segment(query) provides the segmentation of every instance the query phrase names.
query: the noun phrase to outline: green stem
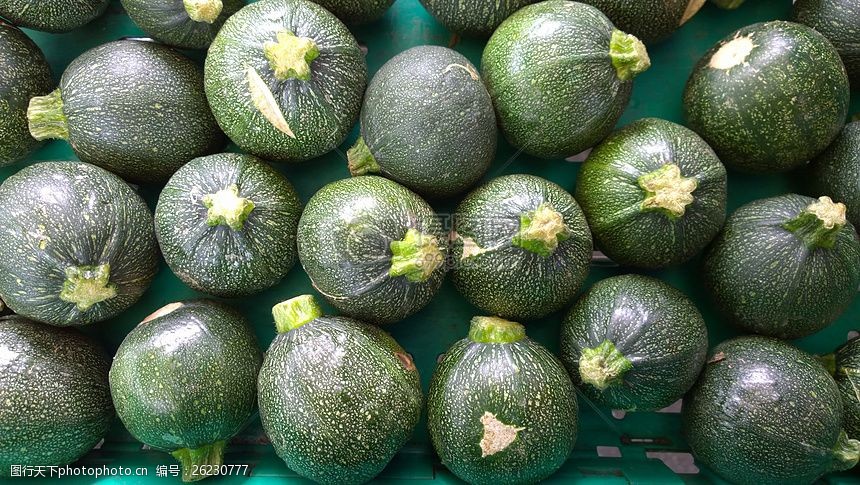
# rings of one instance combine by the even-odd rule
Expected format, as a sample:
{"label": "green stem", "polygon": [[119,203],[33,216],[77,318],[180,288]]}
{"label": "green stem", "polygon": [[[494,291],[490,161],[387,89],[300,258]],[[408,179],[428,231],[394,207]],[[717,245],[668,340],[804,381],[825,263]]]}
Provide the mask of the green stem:
{"label": "green stem", "polygon": [[844,471],[852,468],[857,464],[860,457],[860,441],[849,438],[845,431],[841,429],[836,445],[833,449],[834,463],[833,461],[832,471]]}
{"label": "green stem", "polygon": [[349,171],[354,176],[364,175],[370,173],[378,173],[382,170],[362,137],[359,137],[354,146],[348,150],[347,154]]}
{"label": "green stem", "polygon": [[284,30],[277,33],[277,42],[266,41],[263,46],[264,54],[274,72],[277,79],[283,81],[291,79],[306,81],[310,80],[310,65],[319,55],[318,47],[312,39],[303,37],[298,37],[292,32]]}
{"label": "green stem", "polygon": [[418,283],[425,281],[430,278],[435,270],[444,263],[444,257],[439,247],[439,243],[436,237],[424,234],[413,228],[409,228],[403,239],[399,241],[392,241],[389,246],[392,253],[391,264],[389,275],[393,277],[405,276],[409,282]]}
{"label": "green stem", "polygon": [[618,77],[623,81],[627,81],[631,80],[641,73],[645,71],[651,66],[651,62],[645,46],[639,39],[632,35],[628,34],[616,29],[613,32],[611,37],[609,54],[613,65],[617,72]]}
{"label": "green stem", "polygon": [[278,333],[285,333],[309,323],[323,315],[322,309],[316,301],[314,297],[306,294],[289,299],[278,304],[272,308],[272,312]]}
{"label": "green stem", "polygon": [[182,471],[182,482],[189,482],[197,481],[208,477],[209,475],[194,472],[199,470],[201,465],[209,465],[202,468],[207,469],[219,467],[223,464],[223,457],[226,441],[219,441],[212,444],[207,445],[194,449],[185,448],[179,449],[170,454],[181,463]]}
{"label": "green stem", "polygon": [[846,206],[841,203],[835,203],[828,196],[823,196],[805,208],[799,215],[783,224],[783,228],[791,232],[800,239],[811,249],[822,248],[829,249],[834,246],[838,235],[846,223]]}
{"label": "green stem", "polygon": [[686,207],[694,201],[692,193],[696,190],[698,183],[695,178],[686,178],[681,175],[680,168],[674,164],[665,164],[661,168],[638,177],[638,184],[645,193],[645,197],[641,205],[642,211],[654,211],[662,213],[672,220],[676,220],[685,214]]}
{"label": "green stem", "polygon": [[579,370],[582,383],[589,384],[602,391],[614,384],[622,382],[625,373],[634,367],[632,363],[619,351],[611,341],[605,340],[596,347],[583,349],[579,362]]}
{"label": "green stem", "polygon": [[565,223],[562,215],[547,203],[542,203],[538,208],[520,215],[520,227],[518,232],[512,239],[513,246],[521,248],[545,257],[552,255],[557,248],[559,243],[569,238],[571,234],[569,229]]}
{"label": "green stem", "polygon": [[186,11],[189,16],[193,21],[211,24],[215,22],[221,13],[223,8],[223,4],[222,0],[183,0],[183,4]]}
{"label": "green stem", "polygon": [[504,344],[516,342],[525,337],[525,328],[521,324],[496,317],[480,316],[472,318],[468,335],[469,339],[477,343],[496,344]]}
{"label": "green stem", "polygon": [[202,202],[204,206],[208,209],[207,222],[209,226],[225,225],[236,231],[241,230],[250,213],[256,208],[254,202],[246,198],[239,196],[239,190],[237,184],[233,184],[226,189],[221,190],[213,194],[208,194],[203,197]]}
{"label": "green stem", "polygon": [[67,119],[63,111],[63,102],[60,89],[58,88],[47,95],[34,97],[30,100],[27,112],[30,133],[36,140],[57,139],[68,140],[69,136]]}
{"label": "green stem", "polygon": [[110,265],[106,263],[98,266],[70,266],[65,269],[66,278],[59,296],[64,301],[74,303],[79,311],[86,311],[97,303],[107,300],[116,296],[116,286],[110,282]]}

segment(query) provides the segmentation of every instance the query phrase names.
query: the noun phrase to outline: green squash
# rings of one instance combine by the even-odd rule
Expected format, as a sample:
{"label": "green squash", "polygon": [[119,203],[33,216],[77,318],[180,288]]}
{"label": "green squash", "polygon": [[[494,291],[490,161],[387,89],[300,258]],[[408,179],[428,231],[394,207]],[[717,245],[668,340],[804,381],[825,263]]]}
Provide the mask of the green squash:
{"label": "green squash", "polygon": [[488,169],[496,154],[497,132],[492,102],[475,68],[464,56],[448,48],[436,46],[418,46],[401,53],[386,63],[376,74],[368,87],[361,114],[361,136],[348,154],[350,172],[354,175],[382,174],[421,194],[433,197],[448,197],[464,191],[477,182]]}
{"label": "green squash", "polygon": [[193,158],[215,152],[224,146],[225,140],[210,111],[203,91],[202,72],[191,60],[167,47],[153,42],[137,40],[120,40],[99,46],[85,52],[71,63],[63,74],[59,88],[46,96],[34,97],[30,102],[28,114],[30,132],[38,140],[53,138],[67,140],[80,160],[105,168],[128,180],[139,182],[164,182],[181,166]]}
{"label": "green squash", "polygon": [[836,384],[821,365],[811,356],[784,342],[766,337],[748,336],[724,342],[713,348],[700,379],[684,400],[682,416],[685,437],[697,461],[709,467],[724,479],[737,484],[763,485],[808,484],[827,473],[852,468],[860,455],[860,442],[848,438],[841,425],[843,410]]}
{"label": "green squash", "polygon": [[720,309],[733,323],[750,332],[789,339],[809,335],[826,327],[849,306],[860,284],[860,242],[852,224],[845,219],[846,207],[825,196],[818,199],[792,194],[754,201],[741,207],[730,217],[721,233],[710,247],[704,258],[705,283]]}
{"label": "green squash", "polygon": [[83,26],[102,15],[109,5],[110,0],[5,0],[0,3],[0,16],[20,27],[55,33],[68,32]]}
{"label": "green squash", "polygon": [[808,27],[790,22],[774,21],[747,26],[727,36],[706,53],[696,66],[687,83],[684,95],[684,107],[689,126],[706,140],[727,166],[744,172],[763,173],[783,172],[800,166],[823,151],[840,132],[848,113],[849,92],[848,79],[838,53],[823,35]]}
{"label": "green squash", "polygon": [[374,176],[363,176],[337,181],[324,186],[309,201],[300,219],[297,236],[299,259],[315,288],[334,306],[344,313],[369,322],[383,324],[399,321],[423,308],[437,292],[445,275],[448,240],[433,209],[416,194],[390,180]]}
{"label": "green squash", "polygon": [[368,482],[379,474],[397,452],[410,438],[419,420],[423,399],[418,372],[411,358],[391,336],[378,328],[349,318],[324,316],[311,295],[303,295],[278,304],[272,309],[278,333],[267,352],[258,379],[260,415],[263,427],[278,454],[292,470],[307,478],[323,484],[356,484]]}
{"label": "green squash", "polygon": [[792,15],[793,20],[811,27],[823,34],[833,45],[839,53],[847,70],[851,84],[855,89],[860,88],[860,3],[855,0],[795,0]]}
{"label": "green squash", "polygon": [[257,393],[256,382],[263,356],[248,321],[236,311],[220,303],[209,300],[193,300],[168,304],[146,318],[127,335],[118,349],[109,373],[110,389],[118,416],[131,434],[146,445],[170,453],[182,464],[182,479],[187,482],[207,478],[207,470],[217,470],[222,464],[226,442],[241,430],[254,414]]}
{"label": "green squash", "polygon": [[847,208],[847,217],[855,227],[860,227],[860,120],[846,125],[842,132],[836,139],[823,153],[813,160],[811,167],[810,179],[813,192],[817,194],[826,194],[846,204]]}
{"label": "green squash", "polygon": [[283,161],[302,161],[328,153],[343,142],[358,117],[367,78],[366,61],[355,39],[343,23],[317,4],[304,0],[262,0],[245,7],[227,21],[210,47],[205,66],[205,89],[218,123],[228,136],[243,150],[268,160]]}
{"label": "green squash", "polygon": [[598,143],[609,134],[629,102],[634,78],[650,66],[650,61],[643,43],[633,36],[621,32],[596,8],[580,3],[563,0],[549,0],[520,9],[502,23],[487,43],[482,59],[482,73],[496,110],[501,128],[510,143],[527,154],[547,158],[561,158],[576,154]]}
{"label": "green squash", "polygon": [[158,269],[157,243],[154,235],[152,215],[143,200],[121,179],[97,167],[79,162],[42,162],[27,167],[5,180],[0,187],[0,213],[4,214],[4,229],[0,234],[0,297],[14,312],[33,319],[59,326],[89,324],[116,316],[135,303],[149,286]]}
{"label": "green squash", "polygon": [[599,9],[620,29],[635,36],[646,43],[652,43],[665,39],[694,16],[705,5],[705,0],[581,0]]}
{"label": "green squash", "polygon": [[288,273],[295,263],[297,255],[295,238],[302,205],[293,187],[286,178],[261,160],[249,155],[224,153],[195,159],[178,170],[162,190],[155,213],[155,230],[165,260],[175,274],[185,283],[196,290],[220,296],[236,296],[252,294],[275,285]]}
{"label": "green squash", "polygon": [[584,211],[598,248],[611,259],[619,264],[652,269],[683,263],[701,251],[717,235],[726,217],[727,179],[725,168],[709,146],[697,135],[685,127],[663,120],[648,118],[633,123],[610,136],[590,154],[577,176],[576,197]]}
{"label": "green squash", "polygon": [[391,6],[395,0],[318,0],[316,3],[324,7],[345,23],[352,25],[357,25],[372,22],[379,19]]}
{"label": "green squash", "polygon": [[577,437],[578,411],[575,389],[561,362],[546,349],[526,336],[522,325],[493,317],[474,317],[467,337],[453,344],[440,359],[432,378],[428,395],[428,426],[432,443],[442,463],[458,477],[468,483],[495,484],[536,483],[550,476],[565,462],[572,450]]}
{"label": "green squash", "polygon": [[723,9],[730,10],[736,9],[745,3],[745,0],[709,0],[718,7]]}
{"label": "green squash", "polygon": [[188,49],[207,49],[226,20],[245,5],[245,0],[122,0],[122,5],[134,23],[150,36],[159,41],[171,46]]}
{"label": "green squash", "polygon": [[428,12],[447,28],[455,33],[472,36],[487,37],[507,18],[522,7],[533,3],[537,0],[421,0],[421,3]]}
{"label": "green squash", "polygon": [[629,411],[654,411],[670,405],[679,399],[692,387],[702,368],[708,348],[708,334],[702,316],[694,304],[683,293],[655,278],[631,274],[608,278],[597,282],[577,303],[567,315],[561,327],[561,358],[573,380],[587,397],[602,406]]}
{"label": "green squash", "polygon": [[0,478],[11,475],[11,466],[61,466],[75,461],[93,448],[106,434],[114,416],[108,382],[109,358],[92,339],[74,330],[49,326],[15,315],[0,318],[0,437]]}
{"label": "green squash", "polygon": [[489,313],[507,318],[537,319],[562,308],[574,298],[587,275],[592,254],[592,239],[584,215],[573,197],[556,184],[536,176],[519,174],[499,177],[476,189],[465,198],[457,209],[452,234],[453,280],[461,294],[474,305]]}
{"label": "green squash", "polygon": [[41,50],[28,36],[16,27],[0,22],[0,167],[22,160],[40,144],[29,133],[26,113],[30,98],[47,94],[53,89],[54,85],[50,68]]}
{"label": "green squash", "polygon": [[834,377],[840,394],[844,410],[843,415],[843,425],[849,437],[860,437],[860,395],[858,391],[860,387],[860,337],[855,337],[838,348],[834,353],[822,357],[822,361]]}

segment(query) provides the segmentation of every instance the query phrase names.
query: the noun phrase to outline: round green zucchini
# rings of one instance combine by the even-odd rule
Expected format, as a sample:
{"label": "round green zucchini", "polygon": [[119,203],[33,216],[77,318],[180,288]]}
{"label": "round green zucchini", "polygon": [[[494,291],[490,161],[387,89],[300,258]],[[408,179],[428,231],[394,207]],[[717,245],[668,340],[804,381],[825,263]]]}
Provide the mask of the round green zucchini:
{"label": "round green zucchini", "polygon": [[587,275],[592,254],[592,238],[584,216],[573,197],[556,184],[536,176],[519,174],[499,177],[476,189],[465,198],[456,211],[452,235],[453,280],[461,294],[474,305],[489,313],[507,318],[536,319],[562,308],[574,298]]}
{"label": "round green zucchini", "polygon": [[428,12],[447,28],[455,33],[472,36],[487,37],[507,18],[522,7],[533,3],[537,0],[421,0],[421,3]]}
{"label": "round green zucchini", "polygon": [[847,70],[851,84],[855,89],[860,88],[860,3],[855,0],[795,0],[792,17],[794,21],[810,26],[825,36],[833,45],[839,53]]}
{"label": "round green zucchini", "polygon": [[683,293],[655,278],[631,274],[608,278],[595,283],[566,316],[561,328],[561,358],[573,380],[588,398],[609,408],[631,411],[654,411],[670,405],[679,399],[692,387],[702,368],[708,348],[708,335],[704,320],[696,307]]}
{"label": "round green zucchini", "polygon": [[297,238],[299,258],[314,287],[334,306],[344,313],[369,322],[383,324],[399,321],[423,308],[437,292],[445,275],[448,240],[433,209],[416,194],[390,180],[374,176],[362,176],[330,183],[318,191],[309,201],[300,219]]}
{"label": "round green zucchini", "polygon": [[390,60],[378,71],[368,87],[361,114],[361,136],[348,154],[350,172],[354,175],[380,173],[423,195],[434,197],[448,197],[462,192],[472,186],[484,175],[494,158],[496,150],[497,132],[492,102],[475,68],[465,57],[453,50],[437,46],[418,46],[401,53]]}
{"label": "round green zucchini", "polygon": [[122,5],[134,23],[150,36],[159,41],[168,45],[188,49],[207,49],[226,20],[245,5],[245,0],[122,0]]}
{"label": "round green zucchini", "polygon": [[545,158],[561,158],[576,154],[598,143],[609,134],[629,102],[634,77],[651,66],[644,44],[633,36],[621,32],[596,8],[581,3],[562,0],[548,0],[521,9],[502,23],[487,43],[482,59],[482,73],[496,110],[501,128],[510,143],[527,154]]}
{"label": "round green zucchini", "polygon": [[860,226],[860,120],[846,125],[842,132],[833,143],[819,156],[812,161],[810,178],[813,193],[828,195],[846,204],[847,208],[847,217],[856,228]]}
{"label": "round green zucchini", "polygon": [[747,26],[727,36],[708,51],[696,66],[687,83],[684,95],[684,108],[689,125],[710,144],[726,165],[741,171],[756,173],[782,172],[798,167],[824,150],[839,133],[848,114],[849,88],[847,75],[837,52],[826,38],[811,28],[791,22],[773,21]]}
{"label": "round green zucchini", "polygon": [[55,33],[68,32],[83,26],[102,15],[109,5],[110,0],[5,0],[0,3],[0,16],[19,26],[36,30]]}
{"label": "round green zucchini", "polygon": [[13,466],[35,467],[60,466],[74,462],[93,448],[106,434],[114,416],[108,381],[109,357],[92,339],[72,329],[49,326],[15,315],[0,318],[0,437],[0,478],[10,475]]}
{"label": "round green zucchini", "polygon": [[855,337],[836,349],[834,353],[822,357],[822,361],[834,377],[840,394],[844,410],[843,415],[843,425],[849,437],[860,437],[860,396],[857,391],[860,387],[860,337]]}
{"label": "round green zucchini", "polygon": [[377,20],[384,15],[394,2],[394,0],[318,0],[317,3],[327,9],[345,23],[352,25],[358,25],[368,23]]}
{"label": "round green zucchini", "polygon": [[155,230],[165,261],[180,279],[195,290],[220,296],[236,296],[252,294],[275,285],[288,273],[295,263],[297,255],[295,237],[301,210],[301,203],[293,187],[286,178],[261,160],[249,155],[225,153],[194,159],[176,172],[161,192],[155,212]]}
{"label": "round green zucchini", "polygon": [[24,158],[40,144],[29,134],[26,112],[31,97],[48,94],[54,86],[50,68],[41,50],[27,35],[17,28],[0,20],[0,166],[12,164]]}
{"label": "round green zucchini", "polygon": [[705,5],[705,0],[581,0],[599,9],[620,29],[635,36],[646,43],[653,43],[664,39],[669,36],[694,16]]}
{"label": "round green zucchini", "polygon": [[203,91],[202,72],[191,60],[167,47],[150,41],[134,40],[121,40],[101,45],[83,53],[68,66],[61,79],[59,88],[46,96],[34,97],[30,102],[28,114],[30,132],[36,140],[53,139],[68,140],[79,159],[102,167],[134,182],[164,182],[180,167],[193,158],[215,152],[224,146],[225,140],[210,111]]}
{"label": "round green zucchini", "polygon": [[860,455],[860,442],[848,438],[842,426],[843,409],[836,384],[821,365],[811,356],[784,342],[766,337],[748,336],[723,342],[712,350],[701,376],[684,401],[682,415],[684,435],[696,459],[730,482],[738,484],[762,485],[809,484],[828,472],[849,469],[856,464]]}
{"label": "round green zucchini", "polygon": [[311,295],[303,295],[278,304],[272,309],[278,333],[267,352],[258,379],[260,417],[265,431],[277,453],[294,472],[322,484],[355,484],[368,482],[379,474],[397,452],[410,438],[419,420],[423,399],[418,372],[410,356],[390,335],[376,327],[349,318],[324,316]]}
{"label": "round green zucchini", "polygon": [[652,269],[683,263],[701,251],[717,235],[726,218],[727,179],[726,170],[711,148],[697,135],[687,128],[664,120],[648,118],[633,123],[610,136],[590,154],[577,176],[576,197],[582,207],[594,236],[596,245],[607,256],[619,264]]}
{"label": "round green zucchini", "polygon": [[268,160],[281,161],[302,161],[325,154],[337,147],[345,139],[358,117],[367,80],[366,61],[355,39],[344,24],[323,8],[308,0],[262,0],[245,7],[227,21],[210,47],[205,64],[205,89],[218,123],[228,136],[243,150]]}
{"label": "round green zucchini", "polygon": [[574,386],[560,361],[546,349],[526,336],[522,325],[495,317],[474,317],[467,337],[457,342],[442,356],[433,374],[428,395],[428,426],[432,443],[443,464],[463,481],[476,484],[519,484],[539,482],[554,473],[567,459],[576,441],[578,424],[578,408]]}
{"label": "round green zucchini", "polygon": [[0,235],[0,297],[14,312],[33,319],[59,326],[89,324],[116,316],[136,302],[149,286],[158,269],[157,241],[154,234],[152,214],[141,197],[119,178],[100,168],[80,162],[42,162],[27,167],[5,180],[0,187],[0,213],[4,214],[5,228]]}
{"label": "round green zucchini", "polygon": [[710,247],[704,258],[704,276],[706,285],[721,310],[734,323],[747,331],[787,339],[799,338],[816,332],[826,327],[849,306],[860,284],[860,242],[852,224],[846,220],[845,204],[834,202],[826,195],[818,199],[792,194],[787,195],[754,201],[741,207],[730,217],[721,233]]}
{"label": "round green zucchini", "polygon": [[220,303],[209,300],[193,300],[168,304],[147,317],[127,335],[118,349],[109,373],[110,390],[117,414],[129,432],[137,439],[151,447],[171,453],[182,465],[182,479],[186,482],[207,478],[208,469],[217,471],[222,464],[226,442],[241,430],[254,414],[257,393],[256,382],[263,356],[248,321],[236,311]]}

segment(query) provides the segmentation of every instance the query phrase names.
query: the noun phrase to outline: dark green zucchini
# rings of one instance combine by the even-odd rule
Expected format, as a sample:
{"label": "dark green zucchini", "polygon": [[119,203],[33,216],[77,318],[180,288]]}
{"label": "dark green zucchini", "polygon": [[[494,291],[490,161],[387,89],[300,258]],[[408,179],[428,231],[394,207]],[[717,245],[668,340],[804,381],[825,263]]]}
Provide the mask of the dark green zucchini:
{"label": "dark green zucchini", "polygon": [[300,219],[297,238],[299,258],[314,287],[335,307],[347,314],[368,322],[384,324],[399,321],[423,308],[438,291],[446,271],[445,261],[448,253],[448,239],[431,207],[416,194],[390,180],[374,176],[362,176],[330,183],[318,191],[309,201]]}
{"label": "dark green zucchini", "polygon": [[74,330],[45,325],[16,315],[0,318],[0,437],[0,478],[11,475],[13,465],[29,467],[65,465],[75,461],[89,451],[104,437],[115,416],[108,383],[109,357],[92,339]]}
{"label": "dark green zucchini", "polygon": [[839,53],[847,70],[852,85],[854,89],[860,88],[860,3],[855,0],[795,0],[792,15],[793,20],[811,27],[823,34],[833,45]]}
{"label": "dark green zucchini", "polygon": [[619,264],[645,268],[658,268],[683,263],[701,251],[717,235],[726,217],[727,178],[725,168],[709,146],[695,133],[684,127],[664,120],[649,118],[635,122],[610,136],[590,154],[577,176],[576,198],[584,211],[598,248],[611,259]]}
{"label": "dark green zucchini", "polygon": [[226,20],[245,5],[245,0],[122,0],[123,6],[134,23],[150,36],[159,41],[172,46],[189,49],[207,49]]}
{"label": "dark green zucchini", "polygon": [[800,166],[823,151],[840,132],[848,113],[849,92],[848,79],[838,53],[823,35],[808,27],[785,21],[773,21],[747,26],[727,36],[706,53],[696,66],[688,81],[684,94],[684,107],[689,125],[709,143],[727,166],[746,172],[765,173],[786,171]]}
{"label": "dark green zucchini", "polygon": [[452,233],[453,281],[467,300],[484,311],[507,318],[536,319],[560,309],[571,301],[579,290],[588,272],[592,251],[591,235],[582,211],[572,196],[556,184],[536,176],[519,174],[499,177],[476,189],[465,198],[456,211]]}
{"label": "dark green zucchini", "polygon": [[844,410],[843,415],[843,425],[849,437],[860,437],[860,390],[860,352],[860,337],[855,337],[838,348],[834,353],[822,357],[823,362],[835,379],[841,398]]}
{"label": "dark green zucchini", "polygon": [[521,8],[537,0],[421,0],[422,4],[428,12],[453,33],[483,37],[487,37],[508,17]]}
{"label": "dark green zucchini", "polygon": [[135,303],[149,286],[158,269],[157,243],[154,235],[152,214],[142,199],[121,179],[95,166],[78,162],[42,162],[27,167],[5,180],[0,187],[0,211],[4,216],[4,229],[0,234],[0,297],[15,313],[54,325],[81,325],[104,320],[117,315]]}
{"label": "dark green zucchini", "polygon": [[578,409],[575,390],[561,362],[545,348],[528,338],[522,325],[493,317],[474,317],[467,337],[457,342],[442,356],[433,375],[428,396],[428,426],[433,445],[443,464],[463,481],[476,484],[515,484],[536,483],[550,476],[564,463],[572,450],[577,437]]}
{"label": "dark green zucchini", "polygon": [[811,188],[814,194],[826,194],[846,204],[847,208],[847,217],[856,228],[860,226],[860,121],[855,121],[846,125],[839,137],[820,155],[811,163]]}
{"label": "dark green zucchini", "polygon": [[721,310],[733,323],[750,332],[790,339],[809,335],[826,327],[842,313],[852,301],[860,283],[860,242],[852,224],[846,220],[846,207],[825,196],[818,199],[792,194],[754,201],[741,207],[731,217],[704,257],[704,276],[706,285]]}
{"label": "dark green zucchini", "polygon": [[345,23],[352,25],[356,25],[368,23],[376,20],[383,16],[384,14],[394,2],[394,0],[319,0],[315,2],[324,7]]}
{"label": "dark green zucchini", "polygon": [[202,72],[191,60],[167,47],[153,42],[136,40],[121,40],[102,45],[87,51],[72,62],[63,74],[59,88],[48,95],[30,100],[28,115],[30,132],[38,140],[53,138],[67,140],[80,160],[106,168],[128,180],[139,182],[164,182],[181,166],[193,158],[215,152],[224,146],[225,140],[210,111],[203,91]]}
{"label": "dark green zucchini", "polygon": [[0,166],[11,164],[24,158],[40,144],[29,133],[26,113],[30,98],[47,94],[53,89],[54,85],[50,68],[42,52],[36,44],[20,30],[0,20]]}
{"label": "dark green zucchini", "polygon": [[259,405],[262,424],[277,453],[294,472],[322,484],[355,484],[368,482],[381,472],[395,454],[410,438],[419,420],[423,399],[418,372],[409,354],[388,334],[376,327],[349,318],[324,316],[311,295],[303,295],[278,304],[272,309],[278,333],[267,352],[259,375]]}
{"label": "dark green zucchini", "polygon": [[196,290],[220,296],[236,296],[252,294],[275,285],[288,273],[295,263],[297,255],[295,237],[301,210],[301,203],[292,185],[283,175],[253,156],[225,153],[195,159],[178,170],[162,190],[155,213],[155,228],[161,250],[168,265],[181,280]]}
{"label": "dark green zucchini", "polygon": [[[596,8],[581,3],[562,0],[549,0],[520,9],[500,25],[488,42],[482,56],[482,73],[498,115],[500,127],[511,144],[528,154],[546,158],[561,158],[576,154],[598,143],[609,134],[629,102],[634,77],[650,67],[650,60],[643,43],[633,36],[620,31]],[[540,27],[551,25],[550,31]]]}
{"label": "dark green zucchini", "polygon": [[110,370],[110,390],[119,418],[134,437],[149,446],[169,453],[181,462],[183,482],[196,481],[218,473],[227,441],[240,431],[253,415],[256,402],[256,380],[263,356],[248,321],[236,311],[220,303],[209,300],[193,300],[168,304],[147,317],[127,335],[118,349]]}
{"label": "dark green zucchini", "polygon": [[730,482],[738,484],[762,485],[809,484],[828,472],[849,469],[856,464],[860,455],[860,442],[848,438],[842,427],[843,409],[836,384],[821,365],[811,356],[782,341],[750,335],[723,342],[712,350],[702,375],[684,400],[682,417],[684,434],[696,459]]}
{"label": "dark green zucchini", "polygon": [[694,16],[706,4],[704,0],[581,0],[585,3],[598,8],[620,29],[635,36],[646,43],[653,43],[664,39],[669,36]]}
{"label": "dark green zucchini", "polygon": [[488,169],[496,153],[497,132],[492,102],[475,68],[464,56],[448,48],[436,46],[418,46],[401,53],[386,63],[376,74],[368,87],[361,114],[361,136],[348,154],[350,172],[354,175],[378,173],[392,179],[421,194],[433,197],[448,197],[464,191],[478,181]]}
{"label": "dark green zucchini", "polygon": [[5,0],[0,3],[0,16],[21,27],[55,33],[67,32],[82,27],[103,14],[111,0]]}
{"label": "dark green zucchini", "polygon": [[702,368],[708,348],[708,335],[702,316],[696,307],[683,293],[655,278],[630,274],[603,279],[592,286],[567,315],[561,327],[561,358],[572,378],[589,399],[609,408],[633,411],[653,411],[671,405],[692,387]]}
{"label": "dark green zucchini", "polygon": [[367,78],[366,61],[355,39],[343,23],[323,8],[307,0],[262,0],[245,7],[227,21],[210,47],[205,65],[205,88],[214,113],[222,129],[243,150],[268,160],[281,161],[302,161],[322,155],[336,148],[346,137],[358,117]]}

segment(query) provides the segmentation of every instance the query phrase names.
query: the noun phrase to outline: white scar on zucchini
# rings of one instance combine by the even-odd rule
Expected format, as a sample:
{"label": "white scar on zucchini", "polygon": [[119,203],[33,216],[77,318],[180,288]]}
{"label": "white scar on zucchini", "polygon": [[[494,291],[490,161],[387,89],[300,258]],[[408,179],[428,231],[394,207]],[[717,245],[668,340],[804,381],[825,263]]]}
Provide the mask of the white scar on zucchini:
{"label": "white scar on zucchini", "polygon": [[745,63],[754,48],[757,47],[749,36],[742,37],[738,36],[725,44],[712,56],[708,66],[714,69],[727,70]]}
{"label": "white scar on zucchini", "polygon": [[515,441],[519,432],[525,430],[526,428],[517,427],[503,423],[492,413],[486,411],[480,419],[484,433],[479,445],[482,451],[482,458],[493,455],[505,449]]}
{"label": "white scar on zucchini", "polygon": [[292,138],[297,138],[285,119],[281,110],[271,91],[263,80],[252,66],[247,66],[246,71],[246,75],[249,86],[249,93],[254,105],[272,126]]}
{"label": "white scar on zucchini", "polygon": [[444,69],[443,74],[450,72],[452,69],[457,68],[461,69],[467,72],[473,80],[479,81],[480,77],[476,71],[471,66],[454,63],[450,64]]}

